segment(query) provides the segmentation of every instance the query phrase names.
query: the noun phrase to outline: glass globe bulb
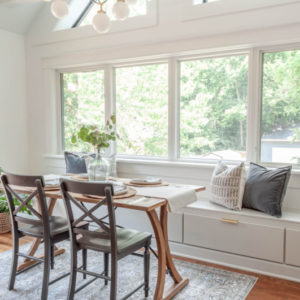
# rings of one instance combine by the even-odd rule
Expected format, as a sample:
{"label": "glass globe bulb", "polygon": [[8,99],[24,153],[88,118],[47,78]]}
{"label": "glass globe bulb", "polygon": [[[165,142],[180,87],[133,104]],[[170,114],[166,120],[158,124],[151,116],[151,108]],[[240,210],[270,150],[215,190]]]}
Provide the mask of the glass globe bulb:
{"label": "glass globe bulb", "polygon": [[129,15],[129,8],[127,4],[127,3],[124,2],[124,0],[118,0],[114,5],[112,11],[114,17],[118,20],[125,20]]}
{"label": "glass globe bulb", "polygon": [[68,7],[67,3],[63,0],[54,0],[51,5],[51,11],[54,16],[59,19],[61,19],[68,15],[69,10]]}
{"label": "glass globe bulb", "polygon": [[138,0],[126,0],[127,4],[129,5],[133,5],[137,4]]}
{"label": "glass globe bulb", "polygon": [[109,31],[110,27],[110,19],[106,14],[104,11],[100,11],[93,17],[92,21],[92,25],[95,30],[99,33],[105,33]]}

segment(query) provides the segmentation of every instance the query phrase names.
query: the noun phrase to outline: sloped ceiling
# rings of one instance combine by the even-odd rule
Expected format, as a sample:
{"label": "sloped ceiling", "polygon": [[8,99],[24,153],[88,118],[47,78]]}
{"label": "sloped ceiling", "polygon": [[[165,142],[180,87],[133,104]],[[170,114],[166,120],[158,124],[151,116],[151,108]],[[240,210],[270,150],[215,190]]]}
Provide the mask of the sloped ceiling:
{"label": "sloped ceiling", "polygon": [[31,24],[34,20],[43,6],[47,4],[44,2],[34,1],[32,2],[24,0],[17,1],[13,0],[0,0],[0,29],[6,30],[14,33],[23,34],[27,32]]}

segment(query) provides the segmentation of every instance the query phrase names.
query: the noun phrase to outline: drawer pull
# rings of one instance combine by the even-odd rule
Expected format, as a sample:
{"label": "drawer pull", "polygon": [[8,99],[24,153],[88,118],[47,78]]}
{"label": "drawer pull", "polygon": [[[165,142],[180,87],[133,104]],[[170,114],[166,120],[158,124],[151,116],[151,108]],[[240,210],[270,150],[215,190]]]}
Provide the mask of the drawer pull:
{"label": "drawer pull", "polygon": [[232,219],[228,219],[222,218],[221,221],[225,223],[236,224],[240,223],[239,222],[239,220]]}

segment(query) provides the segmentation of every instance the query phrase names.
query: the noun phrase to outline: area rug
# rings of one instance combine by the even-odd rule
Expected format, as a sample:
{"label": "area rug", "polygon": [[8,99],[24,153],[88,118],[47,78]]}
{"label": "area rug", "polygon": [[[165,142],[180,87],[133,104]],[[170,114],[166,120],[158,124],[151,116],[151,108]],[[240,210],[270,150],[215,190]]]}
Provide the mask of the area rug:
{"label": "area rug", "polygon": [[[175,260],[175,264],[179,272],[182,276],[190,279],[189,285],[178,294],[174,299],[179,300],[187,299],[192,300],[244,300],[255,284],[257,279],[256,277],[246,275],[206,266],[187,262],[179,260]],[[11,260],[11,250],[0,254],[0,299],[10,300],[14,299],[31,300],[40,299],[41,292],[42,272],[42,265],[37,266],[17,276],[15,290],[11,291],[7,290]],[[119,261],[118,296],[118,300],[139,285],[143,280],[143,259],[135,256],[129,256]],[[109,300],[109,285],[105,286],[103,280],[98,279],[75,295],[75,299],[88,300]],[[56,257],[55,262],[55,270],[51,271],[51,280],[69,270],[69,242],[63,242],[59,246],[66,249],[66,253]],[[69,276],[49,286],[49,299],[58,300],[66,299],[68,290]],[[103,268],[103,254],[90,251],[88,253],[88,270],[96,272],[102,272]],[[150,287],[150,294],[148,299],[153,299],[157,273],[157,259],[151,254]],[[142,289],[130,298],[132,300],[146,299]],[[82,274],[78,273],[77,287],[86,281],[82,279]],[[29,248],[28,244],[20,248],[23,253]],[[172,280],[167,275],[167,283],[171,284]]]}

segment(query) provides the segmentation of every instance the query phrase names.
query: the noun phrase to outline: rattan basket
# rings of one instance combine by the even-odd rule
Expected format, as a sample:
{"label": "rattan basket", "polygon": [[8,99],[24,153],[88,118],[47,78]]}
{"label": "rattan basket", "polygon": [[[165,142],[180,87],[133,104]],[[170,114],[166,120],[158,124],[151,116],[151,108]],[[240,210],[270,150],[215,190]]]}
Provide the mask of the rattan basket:
{"label": "rattan basket", "polygon": [[0,213],[0,234],[6,233],[11,231],[11,228],[10,217],[9,213],[5,212],[4,213]]}

